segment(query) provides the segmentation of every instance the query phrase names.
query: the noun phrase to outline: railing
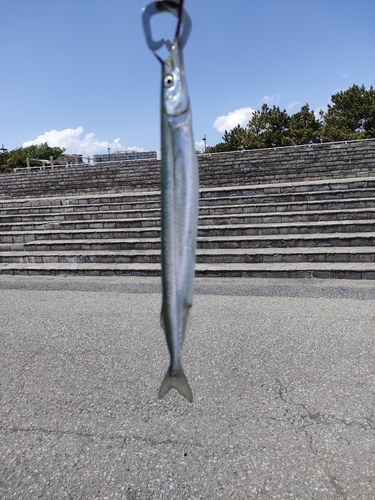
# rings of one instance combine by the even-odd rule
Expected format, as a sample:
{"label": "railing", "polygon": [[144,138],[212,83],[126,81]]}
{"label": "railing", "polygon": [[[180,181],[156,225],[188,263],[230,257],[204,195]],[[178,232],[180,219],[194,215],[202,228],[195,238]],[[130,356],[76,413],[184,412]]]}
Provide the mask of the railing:
{"label": "railing", "polygon": [[[86,165],[94,164],[93,158],[89,156],[87,157],[79,156],[77,154],[75,163],[71,162],[67,162],[64,164],[59,164],[54,163],[54,159],[51,155],[50,160],[27,158],[26,161],[27,167],[18,167],[13,170],[16,172],[22,172],[46,170],[53,170],[57,168],[67,168],[79,166]],[[43,165],[37,165],[31,166],[30,162],[39,162]],[[87,162],[77,161],[78,158],[87,160]]]}
{"label": "railing", "polygon": [[97,166],[109,164],[119,164],[133,162],[139,162],[156,161],[159,159],[157,158],[143,158],[145,159],[139,158],[135,158],[133,159],[113,160],[103,161],[92,163]]}
{"label": "railing", "polygon": [[262,151],[272,151],[292,149],[301,149],[322,148],[329,146],[341,145],[348,144],[364,142],[375,142],[375,138],[368,138],[366,139],[356,139],[340,141],[325,142],[315,143],[311,143],[298,145],[280,146],[274,146],[265,148],[251,149],[245,149],[211,153],[212,152],[204,153],[200,153],[200,155],[208,156],[225,154],[232,153],[245,153],[254,152],[255,155]]}
{"label": "railing", "polygon": [[[27,164],[27,168],[15,168],[14,172],[24,172],[46,170],[50,170],[83,166],[87,165],[94,166],[102,166],[112,164],[119,164],[131,162],[148,161],[155,161],[155,158],[120,160],[110,160],[103,162],[95,162],[93,157],[88,156],[84,157],[77,154],[76,161],[78,158],[87,160],[87,162],[67,162],[64,164],[54,164],[52,156],[50,160],[30,159],[26,159]],[[323,147],[356,143],[375,142],[375,138],[371,138],[367,139],[363,139],[318,143],[314,143],[303,145],[276,147],[260,149],[253,149],[215,153],[202,153],[198,155],[204,158],[208,158],[212,156],[218,156],[230,153],[230,154],[253,153],[258,155],[261,152],[271,151],[292,150],[298,149],[302,151],[307,149],[318,149]],[[43,165],[30,166],[31,161],[41,162]]]}
{"label": "railing", "polygon": [[[14,168],[14,172],[27,172],[31,171],[52,170],[56,169],[78,167],[87,165],[92,166],[104,166],[110,164],[119,164],[131,162],[148,161],[154,161],[158,158],[135,159],[123,160],[110,160],[103,162],[94,162],[94,157],[86,157],[80,156],[80,158],[88,160],[85,162],[77,162],[75,163],[71,162],[67,162],[64,164],[58,164],[54,163],[53,158],[49,160],[34,159],[28,158],[26,159],[27,167],[20,167]],[[36,165],[32,166],[29,162],[41,162],[43,165]]]}

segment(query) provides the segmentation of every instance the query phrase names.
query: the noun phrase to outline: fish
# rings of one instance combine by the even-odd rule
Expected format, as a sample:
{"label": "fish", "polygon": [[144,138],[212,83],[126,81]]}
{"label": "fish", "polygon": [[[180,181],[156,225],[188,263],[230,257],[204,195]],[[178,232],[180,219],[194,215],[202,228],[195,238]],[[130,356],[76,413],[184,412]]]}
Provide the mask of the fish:
{"label": "fish", "polygon": [[181,363],[181,353],[184,340],[190,326],[190,311],[193,301],[193,290],[198,219],[199,174],[192,128],[192,115],[185,74],[182,49],[176,38],[170,49],[169,57],[164,61],[159,58],[162,63],[161,116],[161,246],[162,298],[161,321],[170,355],[170,365],[160,387],[158,397],[161,398],[173,387],[190,402],[194,401],[192,392]]}

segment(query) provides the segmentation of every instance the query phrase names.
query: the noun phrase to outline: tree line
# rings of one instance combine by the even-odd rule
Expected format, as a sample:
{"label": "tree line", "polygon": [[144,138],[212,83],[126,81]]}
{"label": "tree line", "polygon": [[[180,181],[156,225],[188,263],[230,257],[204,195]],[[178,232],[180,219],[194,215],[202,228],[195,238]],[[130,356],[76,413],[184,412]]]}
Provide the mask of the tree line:
{"label": "tree line", "polygon": [[[320,111],[318,118],[308,104],[303,105],[299,111],[291,115],[275,106],[271,108],[266,104],[262,105],[261,109],[254,112],[248,124],[244,127],[238,125],[230,131],[225,131],[221,142],[215,146],[206,148],[206,153],[300,145],[314,143],[340,141],[360,139],[375,138],[375,91],[372,85],[368,90],[363,86],[354,85],[348,89],[337,93],[331,96],[331,101],[326,112]],[[57,147],[51,147],[45,144],[17,148],[11,151],[3,151],[0,157],[0,172],[10,172],[19,167],[26,167],[26,158],[50,160],[51,155],[55,161],[62,156],[66,149]]]}
{"label": "tree line", "polygon": [[368,90],[363,86],[354,85],[348,89],[337,93],[331,96],[331,102],[328,106],[327,113],[321,110],[318,118],[308,104],[303,105],[299,111],[291,115],[275,106],[271,108],[266,104],[262,105],[261,109],[254,112],[248,124],[244,127],[238,125],[230,131],[225,131],[221,142],[215,146],[206,148],[207,153],[288,146],[316,143],[375,138],[375,89],[371,86]]}
{"label": "tree line", "polygon": [[62,156],[66,148],[54,147],[49,147],[47,142],[43,144],[17,148],[13,150],[3,152],[0,156],[0,171],[5,172],[10,172],[14,170],[14,168],[19,168],[26,167],[26,158],[50,160],[51,155],[54,160]]}

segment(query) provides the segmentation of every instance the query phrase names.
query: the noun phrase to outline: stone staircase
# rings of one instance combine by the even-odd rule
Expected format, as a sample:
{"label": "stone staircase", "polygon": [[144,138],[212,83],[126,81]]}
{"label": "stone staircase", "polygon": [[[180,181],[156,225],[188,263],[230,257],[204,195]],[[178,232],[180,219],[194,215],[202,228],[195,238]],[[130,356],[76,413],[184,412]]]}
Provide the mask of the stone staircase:
{"label": "stone staircase", "polygon": [[[326,179],[338,179],[360,177],[369,177],[375,175],[375,138],[365,140],[317,144],[310,146],[301,146],[239,151],[234,152],[199,155],[200,183],[202,188],[298,182]],[[136,161],[99,165],[79,165],[71,168],[55,167],[53,171],[49,170],[35,172],[21,171],[4,175],[0,173],[0,199],[9,198],[76,196],[74,195],[105,193],[111,194],[133,191],[154,191],[160,188],[160,163],[156,160]]]}
{"label": "stone staircase", "polygon": [[[335,166],[327,170],[325,179],[301,180],[292,176],[293,182],[256,183],[248,185],[238,182],[228,185],[201,188],[196,275],[230,277],[283,277],[300,278],[307,277],[375,279],[375,164],[367,159],[367,171],[351,169],[352,177]],[[160,275],[160,193],[147,186],[148,190],[134,189],[111,193],[9,198],[0,200],[0,273],[36,275],[54,274],[97,275]],[[337,172],[341,173],[340,178],[334,178]]]}

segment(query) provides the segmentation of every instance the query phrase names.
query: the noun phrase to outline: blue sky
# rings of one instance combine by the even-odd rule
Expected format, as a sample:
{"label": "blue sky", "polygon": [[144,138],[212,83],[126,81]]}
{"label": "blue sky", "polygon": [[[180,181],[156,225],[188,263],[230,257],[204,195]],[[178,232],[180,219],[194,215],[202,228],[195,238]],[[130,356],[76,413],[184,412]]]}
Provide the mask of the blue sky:
{"label": "blue sky", "polygon": [[[0,0],[0,145],[13,149],[37,140],[46,141],[52,146],[66,146],[69,153],[91,154],[134,148],[157,151],[160,147],[160,64],[146,46],[141,25],[141,9],[149,0]],[[208,146],[220,142],[223,132],[240,122],[245,125],[254,109],[260,109],[263,101],[294,113],[307,102],[313,110],[325,109],[333,94],[354,84],[369,86],[375,84],[375,0],[185,0],[185,5],[193,21],[193,30],[185,49],[185,65],[193,111],[194,133],[198,148],[202,147],[201,139],[206,133]],[[174,29],[174,19],[169,15],[159,15],[154,20],[155,37],[172,36]]]}

